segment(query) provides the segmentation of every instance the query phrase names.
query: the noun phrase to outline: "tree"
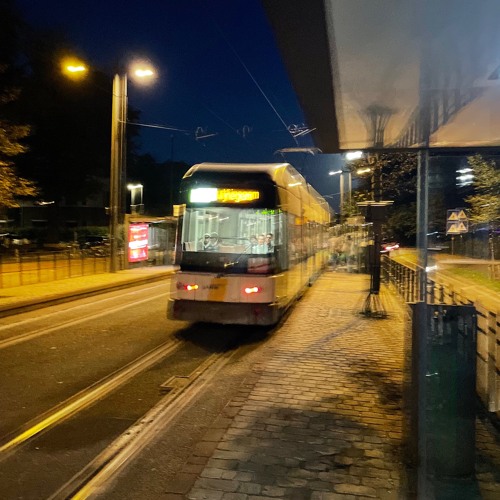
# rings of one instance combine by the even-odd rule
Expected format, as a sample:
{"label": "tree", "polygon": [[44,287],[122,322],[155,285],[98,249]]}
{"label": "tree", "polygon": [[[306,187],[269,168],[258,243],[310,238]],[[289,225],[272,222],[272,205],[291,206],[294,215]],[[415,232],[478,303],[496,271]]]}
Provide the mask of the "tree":
{"label": "tree", "polygon": [[62,36],[54,33],[31,33],[26,51],[30,71],[25,83],[25,93],[22,103],[22,113],[33,124],[33,132],[28,141],[30,149],[20,165],[22,173],[37,180],[44,198],[55,202],[56,208],[63,200],[67,205],[85,201],[88,197],[102,189],[101,179],[109,174],[111,106],[111,79],[100,72],[91,71],[85,80],[77,82],[65,78],[60,69],[61,60],[65,54],[75,53]]}
{"label": "tree", "polygon": [[466,198],[466,202],[470,205],[470,220],[474,223],[488,223],[493,226],[498,226],[500,222],[500,170],[493,159],[486,160],[483,156],[477,154],[468,157],[468,163],[474,172],[473,186],[474,190],[474,194]]}
{"label": "tree", "polygon": [[20,23],[15,14],[12,2],[3,0],[0,3],[0,211],[18,206],[18,198],[37,195],[37,189],[34,183],[17,175],[17,171],[13,159],[27,150],[26,145],[20,142],[30,134],[30,127],[16,122],[13,111],[13,104],[18,100],[20,93],[19,82],[20,84],[21,73],[14,63],[18,54],[19,28]]}
{"label": "tree", "polygon": [[[365,170],[369,167],[372,173],[368,176],[358,177],[358,187],[352,195],[356,202],[374,199],[376,193],[374,191],[378,189],[380,199],[394,201],[393,205],[389,207],[386,228],[386,233],[401,241],[410,242],[414,240],[416,232],[416,216],[417,154],[413,153],[390,152],[377,154],[370,157],[369,161],[365,158],[351,162],[351,171],[355,172],[361,169]],[[380,186],[376,183],[373,172],[378,169],[380,173]],[[353,209],[349,206],[349,213]]]}

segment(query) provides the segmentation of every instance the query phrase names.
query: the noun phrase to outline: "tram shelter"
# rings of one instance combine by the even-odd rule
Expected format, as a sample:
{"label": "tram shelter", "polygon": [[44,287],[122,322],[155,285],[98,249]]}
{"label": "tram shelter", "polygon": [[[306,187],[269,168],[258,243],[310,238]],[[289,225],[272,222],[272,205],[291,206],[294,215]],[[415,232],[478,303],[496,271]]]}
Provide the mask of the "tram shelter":
{"label": "tram shelter", "polygon": [[[443,346],[437,346],[435,337],[445,330],[453,341],[475,342],[474,307],[457,306],[443,311],[431,304],[425,284],[434,258],[428,251],[428,232],[434,216],[429,209],[429,180],[438,176],[446,155],[466,156],[475,153],[491,154],[500,147],[500,15],[496,0],[485,0],[479,3],[465,0],[420,0],[372,2],[364,0],[262,0],[263,5],[273,30],[285,64],[311,130],[315,145],[324,153],[339,153],[356,150],[371,154],[400,151],[418,152],[417,236],[418,268],[421,278],[420,296],[414,307],[411,380],[411,444],[417,462],[419,494],[426,498],[429,476],[439,473],[443,460],[432,445],[432,426],[438,426],[436,406],[430,420],[425,410],[432,407],[431,397],[442,398],[428,383],[432,359],[444,371],[443,359],[455,356],[456,352],[438,352]],[[474,474],[472,470],[464,470],[464,464],[470,464],[472,428],[454,413],[448,415],[446,424],[462,435],[465,446],[458,451],[461,456],[446,473],[452,476]],[[461,376],[464,391],[475,391],[470,378],[476,376],[473,369],[466,376],[459,366],[476,363],[473,357],[460,360],[447,376],[448,382],[456,384]],[[466,327],[459,332],[459,324]]]}

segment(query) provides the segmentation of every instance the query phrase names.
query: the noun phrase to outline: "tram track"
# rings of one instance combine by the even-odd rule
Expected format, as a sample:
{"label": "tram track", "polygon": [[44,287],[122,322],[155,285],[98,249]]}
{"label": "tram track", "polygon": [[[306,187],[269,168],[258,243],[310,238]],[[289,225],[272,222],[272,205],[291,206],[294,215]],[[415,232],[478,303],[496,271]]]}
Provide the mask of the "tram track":
{"label": "tram track", "polygon": [[[0,340],[0,349],[4,349],[52,333],[61,329],[97,319],[108,315],[128,309],[132,306],[144,304],[162,297],[168,296],[170,292],[162,292],[153,296],[138,300],[134,296],[138,291],[125,293],[119,297],[112,297],[100,299],[100,307],[107,301],[121,300],[122,303],[94,313],[87,313],[75,319],[71,319],[64,321],[60,321],[54,326],[38,328],[18,335],[14,335],[4,339]],[[28,318],[9,324],[0,325],[0,332],[15,329],[13,328],[24,327],[36,321],[46,320],[58,315],[76,312],[83,308],[96,307],[93,303],[77,305],[63,311],[58,311],[49,313],[33,318]],[[123,304],[123,297],[133,299]],[[152,287],[148,287],[147,291],[160,287],[157,285]]]}
{"label": "tram track", "polygon": [[[109,446],[84,468],[75,475],[47,500],[83,500],[91,497],[97,490],[101,495],[109,482],[152,441],[159,432],[170,424],[196,397],[205,386],[210,383],[236,353],[232,352],[212,355],[188,376],[184,377],[185,383],[175,386],[142,418],[123,433]],[[166,383],[173,383],[170,378]]]}
{"label": "tram track", "polygon": [[34,437],[56,425],[86,408],[130,380],[142,371],[157,363],[178,348],[183,344],[179,341],[167,341],[167,342],[85,389],[40,416],[35,418],[5,438],[0,439],[0,462],[4,459],[7,454]]}
{"label": "tram track", "polygon": [[[34,317],[29,313],[18,316],[14,322],[0,325],[0,331],[11,336],[0,341],[0,346],[5,360],[9,360],[9,384],[0,395],[0,405],[7,409],[0,438],[0,479],[2,500],[87,498],[110,486],[126,465],[134,462],[148,443],[174,431],[183,421],[183,411],[190,412],[196,407],[197,399],[215,386],[211,382],[239,351],[240,343],[249,341],[249,330],[239,331],[203,324],[194,325],[151,322],[148,317],[157,317],[159,305],[167,294],[156,285],[117,295],[102,295],[97,302],[78,301],[73,304],[43,310],[39,316]],[[17,369],[15,360],[26,357],[33,362],[23,370]],[[15,391],[16,384],[19,388],[19,398]]]}
{"label": "tram track", "polygon": [[[237,353],[241,335],[226,331],[224,340],[208,341],[212,333],[205,324],[182,329],[170,340],[131,362],[23,425],[0,440],[0,483],[2,487],[2,498],[6,500],[20,497],[37,499],[48,498],[55,500],[88,498],[108,487],[124,468],[138,457],[143,449],[163,431],[169,432],[169,427],[188,408],[195,404],[197,397]],[[29,476],[28,484],[17,485],[15,477]],[[137,409],[134,401],[141,401]]]}

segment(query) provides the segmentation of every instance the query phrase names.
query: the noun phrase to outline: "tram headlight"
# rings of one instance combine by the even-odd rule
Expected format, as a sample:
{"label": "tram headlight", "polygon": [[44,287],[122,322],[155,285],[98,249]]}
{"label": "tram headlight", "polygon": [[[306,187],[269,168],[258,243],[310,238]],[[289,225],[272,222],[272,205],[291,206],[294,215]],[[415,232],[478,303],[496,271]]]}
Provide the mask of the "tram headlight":
{"label": "tram headlight", "polygon": [[245,287],[244,291],[247,295],[248,294],[258,293],[262,291],[262,288],[257,286],[252,286],[254,287]]}

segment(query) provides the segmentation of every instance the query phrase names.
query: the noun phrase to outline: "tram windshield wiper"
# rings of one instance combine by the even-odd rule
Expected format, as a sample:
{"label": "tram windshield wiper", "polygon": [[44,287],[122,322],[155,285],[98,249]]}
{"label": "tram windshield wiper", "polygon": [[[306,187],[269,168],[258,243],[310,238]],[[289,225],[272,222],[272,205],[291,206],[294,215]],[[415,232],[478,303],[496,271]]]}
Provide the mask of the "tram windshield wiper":
{"label": "tram windshield wiper", "polygon": [[253,244],[249,243],[247,247],[237,256],[235,260],[228,262],[224,263],[224,267],[225,269],[236,265],[239,264],[241,258],[245,255],[247,255]]}

